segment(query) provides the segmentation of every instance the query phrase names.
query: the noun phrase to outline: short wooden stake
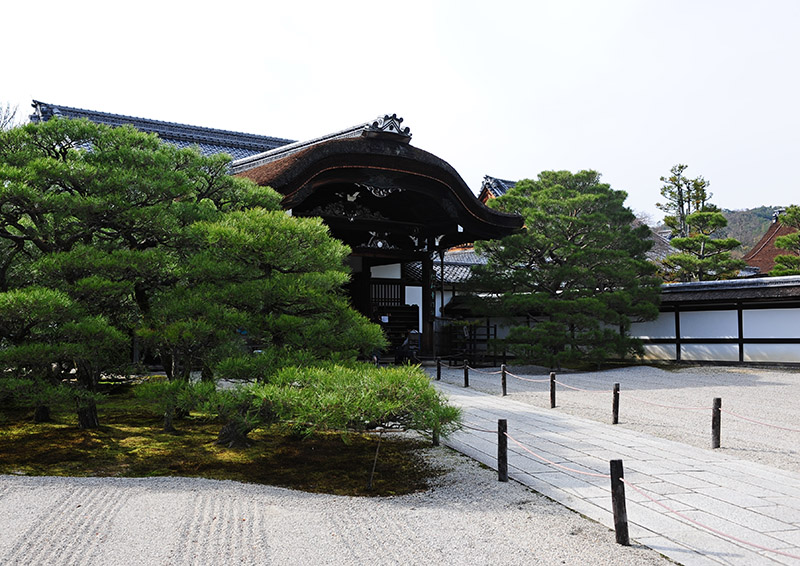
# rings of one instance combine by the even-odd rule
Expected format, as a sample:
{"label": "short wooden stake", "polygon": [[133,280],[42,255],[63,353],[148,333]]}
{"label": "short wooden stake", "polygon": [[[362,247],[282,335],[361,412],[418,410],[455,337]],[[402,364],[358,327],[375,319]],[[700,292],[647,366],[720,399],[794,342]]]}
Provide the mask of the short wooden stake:
{"label": "short wooden stake", "polygon": [[550,402],[551,408],[556,408],[556,376],[555,372],[550,372]]}
{"label": "short wooden stake", "polygon": [[720,447],[721,443],[721,410],[722,402],[721,398],[713,398],[712,419],[712,448],[715,449]]}
{"label": "short wooden stake", "polygon": [[622,460],[610,460],[612,502],[616,539],[616,543],[626,546],[630,545],[624,486],[623,480],[624,476]]}
{"label": "short wooden stake", "polygon": [[437,357],[436,362],[436,379],[437,381],[441,380],[441,359]]}
{"label": "short wooden stake", "polygon": [[615,382],[613,389],[612,417],[612,424],[618,424],[619,420],[619,402],[620,384]]}
{"label": "short wooden stake", "polygon": [[468,360],[464,359],[464,386],[465,388],[469,387],[469,371]]}
{"label": "short wooden stake", "polygon": [[507,438],[506,434],[507,430],[507,419],[498,419],[498,481],[503,482],[508,482],[508,463]]}
{"label": "short wooden stake", "polygon": [[435,446],[439,446],[440,444],[440,431],[438,427],[435,427],[432,431],[432,445]]}
{"label": "short wooden stake", "polygon": [[501,368],[501,380],[502,396],[506,396],[507,394],[507,384],[506,365],[502,363]]}

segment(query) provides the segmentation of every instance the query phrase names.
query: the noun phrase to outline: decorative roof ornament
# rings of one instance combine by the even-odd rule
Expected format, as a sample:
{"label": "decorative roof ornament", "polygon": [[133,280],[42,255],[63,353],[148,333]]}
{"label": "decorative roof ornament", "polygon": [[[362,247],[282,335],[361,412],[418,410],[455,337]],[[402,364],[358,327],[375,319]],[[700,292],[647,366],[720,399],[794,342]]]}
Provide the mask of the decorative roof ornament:
{"label": "decorative roof ornament", "polygon": [[390,115],[387,114],[382,117],[378,117],[364,128],[364,134],[369,137],[373,137],[384,134],[392,134],[403,138],[407,143],[411,137],[410,128],[401,126],[403,119],[394,114]]}

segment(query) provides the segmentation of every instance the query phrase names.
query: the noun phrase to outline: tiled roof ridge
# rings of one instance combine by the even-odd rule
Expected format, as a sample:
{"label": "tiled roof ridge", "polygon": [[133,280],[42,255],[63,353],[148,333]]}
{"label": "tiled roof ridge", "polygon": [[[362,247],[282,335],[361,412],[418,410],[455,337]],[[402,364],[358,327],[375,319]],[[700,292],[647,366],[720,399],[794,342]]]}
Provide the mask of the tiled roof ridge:
{"label": "tiled roof ridge", "polygon": [[772,287],[770,288],[793,286],[800,286],[800,276],[792,275],[793,276],[763,277],[747,279],[738,279],[692,282],[684,282],[668,283],[662,284],[662,291],[667,292],[681,292],[712,288],[735,289],[742,289],[760,287]]}
{"label": "tiled roof ridge", "polygon": [[308,140],[294,142],[280,147],[247,157],[236,160],[232,163],[231,172],[234,174],[263,165],[310,146],[318,144],[327,141],[352,137],[358,137],[360,134],[369,123],[364,123],[341,131]]}
{"label": "tiled roof ridge", "polygon": [[485,175],[483,179],[488,180],[491,182],[499,182],[508,185],[514,185],[518,182],[488,175]]}
{"label": "tiled roof ridge", "polygon": [[299,141],[289,144],[254,155],[236,160],[232,163],[231,172],[235,174],[261,166],[307,148],[321,143],[339,139],[354,138],[370,134],[375,134],[384,132],[402,139],[406,144],[411,136],[409,128],[401,128],[403,120],[394,114],[390,115],[386,114],[382,117],[331,133],[308,140]]}
{"label": "tiled roof ridge", "polygon": [[31,121],[38,121],[44,118],[44,113],[56,116],[67,113],[85,117],[102,118],[91,120],[114,125],[130,124],[142,131],[149,132],[163,133],[168,130],[170,137],[190,142],[202,142],[231,145],[256,149],[262,149],[266,145],[285,145],[294,143],[294,140],[241,132],[211,128],[111,113],[52,104],[34,100],[32,105],[36,111],[31,116]]}

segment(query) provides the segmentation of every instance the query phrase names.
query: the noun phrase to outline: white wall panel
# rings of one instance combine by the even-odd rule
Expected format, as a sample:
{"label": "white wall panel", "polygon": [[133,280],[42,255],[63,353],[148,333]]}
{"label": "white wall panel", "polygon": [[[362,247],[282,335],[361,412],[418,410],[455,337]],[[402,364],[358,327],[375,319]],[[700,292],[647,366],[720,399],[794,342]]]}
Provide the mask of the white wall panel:
{"label": "white wall panel", "polygon": [[664,312],[659,314],[658,318],[652,321],[632,323],[630,332],[631,336],[642,338],[675,338],[675,315],[671,312]]}
{"label": "white wall panel", "polygon": [[676,356],[676,346],[673,344],[646,344],[644,347],[644,354],[641,359],[648,360],[675,360]]}
{"label": "white wall panel", "polygon": [[681,347],[681,361],[727,361],[738,362],[739,357],[737,344],[683,344]]}
{"label": "white wall panel", "polygon": [[401,279],[401,264],[391,264],[389,265],[374,266],[370,268],[371,276],[372,278],[395,279]]}
{"label": "white wall panel", "polygon": [[763,362],[786,363],[800,363],[800,344],[744,344],[744,362]]}
{"label": "white wall panel", "polygon": [[728,311],[716,311],[680,312],[680,332],[681,338],[738,338],[738,322],[737,311],[732,310]]}
{"label": "white wall panel", "polygon": [[418,305],[419,309],[418,326],[417,330],[422,331],[422,288],[419,286],[405,286],[405,304],[410,305]]}
{"label": "white wall panel", "polygon": [[800,309],[756,309],[743,311],[744,338],[800,338]]}

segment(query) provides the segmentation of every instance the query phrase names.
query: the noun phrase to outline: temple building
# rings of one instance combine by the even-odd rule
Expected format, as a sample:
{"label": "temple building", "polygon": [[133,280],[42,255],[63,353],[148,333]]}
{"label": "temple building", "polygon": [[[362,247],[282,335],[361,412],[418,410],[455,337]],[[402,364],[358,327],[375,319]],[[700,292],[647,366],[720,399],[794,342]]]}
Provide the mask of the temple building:
{"label": "temple building", "polygon": [[[307,141],[299,141],[185,125],[81,109],[34,101],[31,121],[45,121],[57,116],[75,119],[82,118],[114,126],[129,124],[142,131],[156,134],[164,141],[181,147],[194,146],[205,154],[228,153],[234,157],[230,173],[251,179],[259,185],[271,187],[283,195],[282,205],[289,215],[321,217],[335,237],[351,247],[350,261],[352,277],[349,290],[353,305],[366,316],[381,321],[390,340],[396,343],[410,330],[420,331],[422,353],[435,355],[434,323],[448,297],[445,293],[444,270],[434,271],[435,257],[442,268],[445,250],[481,239],[500,238],[522,228],[522,217],[492,210],[479,201],[454,168],[440,158],[411,145],[411,132],[396,115],[389,115]],[[409,275],[409,265],[417,268],[414,276]]]}

